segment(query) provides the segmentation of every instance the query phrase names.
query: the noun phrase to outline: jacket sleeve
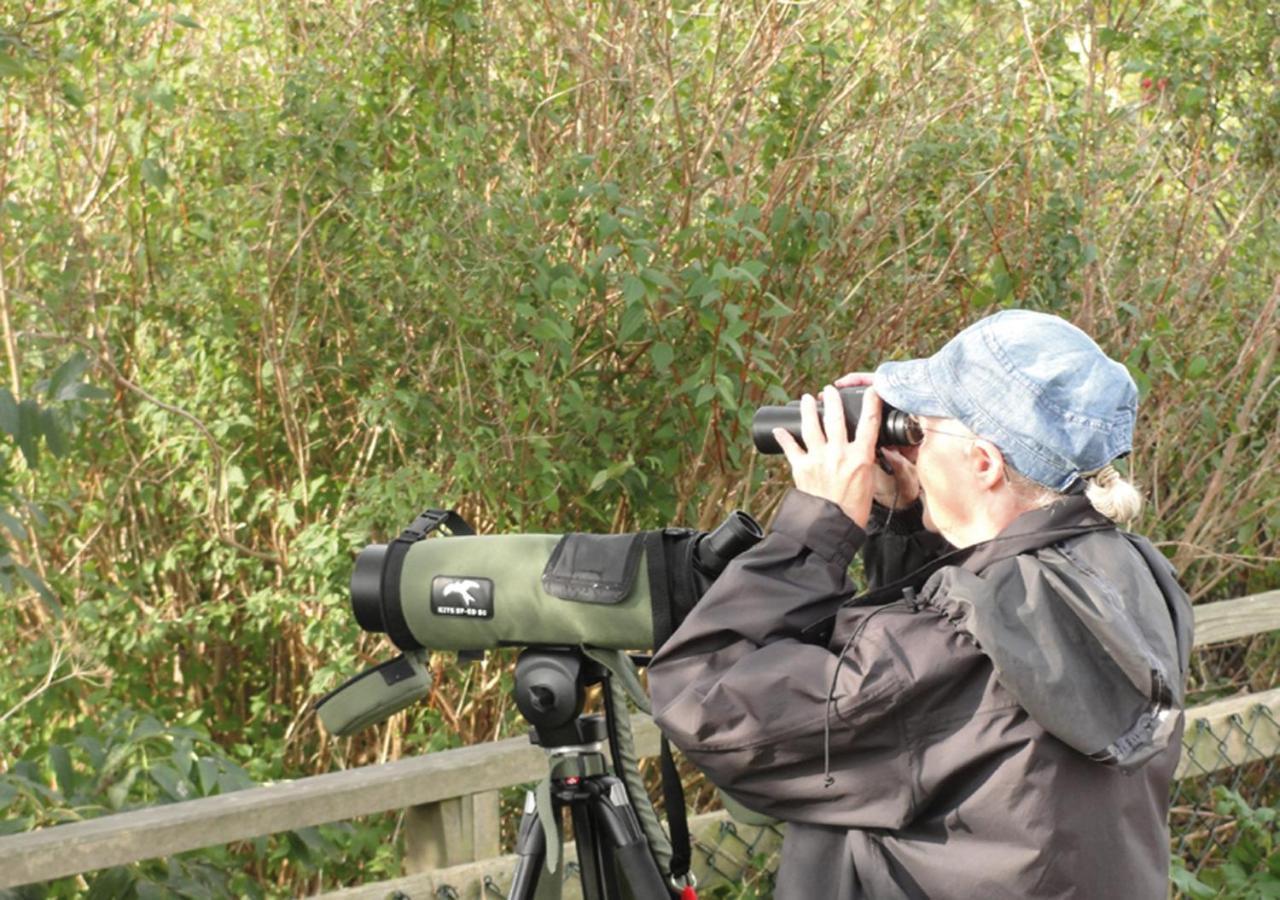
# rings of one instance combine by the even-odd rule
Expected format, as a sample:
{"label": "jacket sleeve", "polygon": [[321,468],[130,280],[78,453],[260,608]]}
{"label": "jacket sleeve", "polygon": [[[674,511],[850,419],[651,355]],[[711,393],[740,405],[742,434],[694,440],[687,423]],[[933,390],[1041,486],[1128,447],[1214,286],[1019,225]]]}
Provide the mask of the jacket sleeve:
{"label": "jacket sleeve", "polygon": [[954,549],[941,535],[927,530],[923,521],[923,503],[918,501],[902,510],[891,510],[878,504],[873,504],[863,555],[863,559],[869,591],[902,578],[941,555]]}
{"label": "jacket sleeve", "polygon": [[[754,548],[734,560],[654,658],[648,671],[655,718],[665,734],[719,786],[750,808],[785,820],[851,827],[894,827],[906,821],[911,805],[911,780],[907,776],[898,701],[904,681],[898,648],[887,646],[883,629],[865,628],[841,661],[826,647],[801,642],[800,628],[833,612],[854,593],[847,567],[866,536],[834,503],[794,490],[784,500],[769,534]],[[836,687],[827,740],[827,693],[835,677]],[[829,747],[832,783],[826,783],[824,758]]]}

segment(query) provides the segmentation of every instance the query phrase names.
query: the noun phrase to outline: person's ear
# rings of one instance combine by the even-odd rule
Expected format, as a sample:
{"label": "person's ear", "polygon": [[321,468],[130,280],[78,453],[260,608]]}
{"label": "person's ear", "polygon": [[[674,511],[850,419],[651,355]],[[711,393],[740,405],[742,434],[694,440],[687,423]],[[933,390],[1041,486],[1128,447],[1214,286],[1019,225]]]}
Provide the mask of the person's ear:
{"label": "person's ear", "polygon": [[991,442],[982,439],[978,439],[971,442],[971,465],[973,474],[981,487],[988,490],[996,489],[1005,479],[1004,468],[1005,464],[1000,450]]}

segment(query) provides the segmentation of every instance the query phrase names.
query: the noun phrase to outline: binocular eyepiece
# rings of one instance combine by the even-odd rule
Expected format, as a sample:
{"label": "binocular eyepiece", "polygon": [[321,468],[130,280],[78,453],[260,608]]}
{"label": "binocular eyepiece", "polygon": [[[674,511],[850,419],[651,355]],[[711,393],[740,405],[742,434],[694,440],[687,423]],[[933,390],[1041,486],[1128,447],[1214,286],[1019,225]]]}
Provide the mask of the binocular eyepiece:
{"label": "binocular eyepiece", "polygon": [[[803,446],[804,442],[801,432],[801,415],[799,401],[793,401],[784,406],[765,406],[758,409],[753,419],[751,431],[755,448],[762,454],[781,454],[783,450],[773,435],[773,428],[783,428]],[[918,424],[911,416],[887,404],[882,404],[882,414],[877,446],[910,446],[919,444],[923,438],[923,433]],[[849,437],[853,437],[860,415],[865,387],[846,387],[839,390]],[[818,406],[820,421],[823,405],[819,399]]]}

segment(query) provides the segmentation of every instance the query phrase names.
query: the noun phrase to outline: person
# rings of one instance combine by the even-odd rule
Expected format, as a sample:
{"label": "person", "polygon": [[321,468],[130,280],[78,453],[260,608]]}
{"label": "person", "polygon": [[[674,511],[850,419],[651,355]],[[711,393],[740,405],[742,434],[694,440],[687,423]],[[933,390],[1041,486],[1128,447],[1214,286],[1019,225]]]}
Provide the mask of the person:
{"label": "person", "polygon": [[[869,385],[852,439],[833,385],[824,390],[821,419],[813,396],[801,399],[802,443],[778,431],[794,480],[764,540],[732,562],[653,659],[648,676],[655,718],[663,732],[733,800],[787,823],[775,894],[781,898],[1111,898],[1164,900],[1168,893],[1170,784],[1180,751],[1183,693],[1191,641],[1191,607],[1163,556],[1113,521],[1134,517],[1140,498],[1112,464],[1131,450],[1138,392],[1130,376],[1083,332],[1055,315],[1008,309],[967,327],[930,358],[884,364],[837,383]],[[876,457],[881,400],[914,417],[924,439],[915,447],[883,448],[886,473]],[[861,549],[870,590],[856,597],[848,567]]]}

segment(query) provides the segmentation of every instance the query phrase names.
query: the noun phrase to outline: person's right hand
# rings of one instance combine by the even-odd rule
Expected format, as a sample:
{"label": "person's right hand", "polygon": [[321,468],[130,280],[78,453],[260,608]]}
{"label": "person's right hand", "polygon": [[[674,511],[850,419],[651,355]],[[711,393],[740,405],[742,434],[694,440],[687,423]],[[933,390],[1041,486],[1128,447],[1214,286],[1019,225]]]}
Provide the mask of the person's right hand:
{"label": "person's right hand", "polygon": [[[879,505],[887,508],[901,510],[914,504],[920,496],[919,481],[913,461],[896,448],[882,447],[879,454],[892,471],[887,472],[877,465],[873,498]],[[840,377],[834,383],[837,388],[857,386],[872,386],[874,379],[873,373],[853,372]]]}

